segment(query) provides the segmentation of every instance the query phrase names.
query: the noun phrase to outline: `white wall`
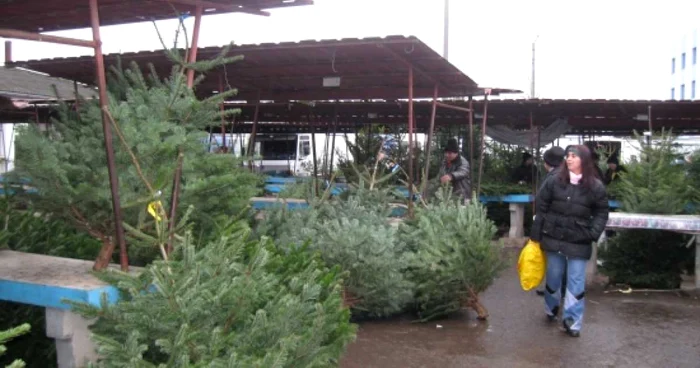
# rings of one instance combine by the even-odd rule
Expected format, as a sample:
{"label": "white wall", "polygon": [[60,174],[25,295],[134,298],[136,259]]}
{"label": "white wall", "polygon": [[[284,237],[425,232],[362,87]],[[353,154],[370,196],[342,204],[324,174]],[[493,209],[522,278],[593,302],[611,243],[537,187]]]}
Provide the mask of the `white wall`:
{"label": "white wall", "polygon": [[[599,141],[621,142],[621,152],[620,159],[622,163],[629,162],[633,156],[639,157],[639,151],[640,145],[638,141],[633,137],[596,136],[594,140]],[[689,153],[694,151],[700,149],[700,137],[690,136],[676,136],[676,142],[681,146],[681,150]],[[554,144],[564,148],[569,145],[583,144],[583,138],[576,136],[564,136],[559,139],[555,140]],[[549,145],[541,150],[542,153],[552,145]]]}
{"label": "white wall", "polygon": [[[682,34],[671,46],[671,55],[669,59],[668,70],[670,74],[670,87],[667,93],[668,99],[683,100],[696,100],[700,98],[700,74],[698,74],[698,65],[700,62],[700,54],[698,39],[700,32],[700,28],[694,28]],[[683,55],[685,55],[685,66],[683,63]],[[675,60],[675,68],[673,66]]]}
{"label": "white wall", "polygon": [[15,124],[3,123],[0,130],[0,173],[5,173],[14,170],[14,161],[15,153],[14,138],[16,134]]}

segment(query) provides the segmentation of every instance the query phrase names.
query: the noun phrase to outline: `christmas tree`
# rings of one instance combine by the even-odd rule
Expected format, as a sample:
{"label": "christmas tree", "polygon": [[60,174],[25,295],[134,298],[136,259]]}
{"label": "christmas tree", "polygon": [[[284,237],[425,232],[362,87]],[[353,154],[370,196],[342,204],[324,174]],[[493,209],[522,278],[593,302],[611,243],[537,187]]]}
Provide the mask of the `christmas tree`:
{"label": "christmas tree", "polygon": [[685,213],[687,204],[695,199],[696,193],[695,186],[688,180],[684,167],[675,162],[682,154],[675,143],[675,136],[670,132],[664,132],[653,138],[653,144],[646,143],[644,137],[637,136],[637,141],[639,157],[626,165],[627,172],[621,174],[617,190],[621,197],[622,207],[625,212],[660,214],[678,214]]}
{"label": "christmas tree", "polygon": [[136,276],[118,271],[104,272],[99,277],[120,289],[123,300],[115,305],[104,304],[99,308],[84,304],[74,304],[76,311],[89,319],[96,318],[98,322],[91,326],[101,359],[94,366],[101,367],[323,367],[337,365],[346,345],[354,338],[355,327],[349,323],[350,312],[342,306],[341,283],[343,275],[337,267],[329,269],[303,246],[284,254],[277,251],[269,239],[251,240],[249,227],[239,220],[223,229],[218,239],[196,246],[191,233],[187,233],[179,240],[171,260],[154,262]]}
{"label": "christmas tree", "polygon": [[399,239],[414,253],[408,272],[410,280],[415,283],[415,306],[422,321],[444,316],[465,307],[470,307],[476,311],[480,319],[485,319],[489,316],[486,308],[479,302],[478,295],[487,289],[504,268],[506,263],[502,255],[501,247],[492,244],[497,230],[492,221],[487,218],[485,208],[475,199],[468,206],[461,205],[457,199],[451,196],[451,189],[443,187],[436,194],[436,200],[424,208],[419,208],[415,218],[400,225]]}
{"label": "christmas tree", "polygon": [[[652,144],[646,143],[644,137],[637,137],[640,158],[626,165],[626,171],[616,183],[616,190],[624,212],[675,215],[688,213],[688,203],[697,203],[697,191],[693,182],[686,174],[685,168],[675,162],[682,154],[676,146],[674,136],[669,132],[664,132],[654,138]],[[680,275],[686,261],[693,259],[693,250],[687,247],[689,236],[674,232],[658,230],[622,230],[609,240],[607,246],[601,250],[599,257],[604,261],[604,272],[610,276],[612,282],[628,284],[633,287],[656,288],[679,288],[681,281]]]}
{"label": "christmas tree", "polygon": [[374,317],[391,315],[403,310],[412,298],[412,285],[404,275],[410,257],[400,242],[396,242],[396,229],[388,223],[388,217],[391,210],[385,196],[379,191],[359,190],[349,193],[345,199],[331,202],[323,201],[312,202],[309,209],[290,211],[283,207],[266,212],[265,220],[258,227],[259,234],[266,234],[275,239],[278,247],[286,251],[293,250],[299,244],[309,241],[309,250],[319,252],[323,260],[330,265],[337,265],[349,274],[345,282],[346,302],[352,306],[354,315],[358,317],[365,316]]}
{"label": "christmas tree", "polygon": [[[246,171],[233,155],[214,155],[207,153],[205,128],[220,124],[221,114],[229,115],[236,111],[220,111],[220,104],[236,90],[231,90],[203,100],[197,98],[192,88],[187,87],[184,66],[176,64],[170,77],[162,80],[152,71],[146,78],[135,64],[127,71],[118,66],[111,69],[109,104],[107,113],[114,132],[114,147],[123,219],[130,228],[145,231],[153,228],[154,220],[147,212],[149,204],[154,217],[162,217],[169,207],[174,175],[178,160],[182,160],[182,185],[179,211],[190,205],[195,205],[197,229],[206,233],[248,205],[249,198],[257,193],[258,177]],[[20,128],[17,138],[17,155],[15,177],[28,177],[40,194],[32,198],[35,209],[66,221],[101,241],[103,245],[95,265],[95,269],[102,269],[110,262],[114,248],[114,228],[110,188],[102,132],[102,110],[97,101],[81,101],[73,106],[64,105],[48,131],[44,132],[33,125]],[[198,70],[230,62],[232,58],[221,57],[211,61],[205,61],[198,65]]]}
{"label": "christmas tree", "polygon": [[[30,328],[30,324],[24,324],[6,331],[0,331],[0,355],[2,355],[6,352],[6,348],[4,344],[8,341],[14,338],[29,332]],[[21,368],[25,367],[25,363],[20,360],[16,360],[5,368]]]}

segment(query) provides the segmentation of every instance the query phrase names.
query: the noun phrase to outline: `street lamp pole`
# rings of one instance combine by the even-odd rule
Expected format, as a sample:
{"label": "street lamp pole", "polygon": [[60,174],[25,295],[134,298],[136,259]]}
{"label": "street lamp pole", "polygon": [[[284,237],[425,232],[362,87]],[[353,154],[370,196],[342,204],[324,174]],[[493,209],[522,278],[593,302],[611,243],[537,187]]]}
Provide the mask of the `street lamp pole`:
{"label": "street lamp pole", "polygon": [[448,60],[449,38],[449,0],[445,0],[444,5],[444,46],[443,57]]}
{"label": "street lamp pole", "polygon": [[532,67],[531,74],[532,72],[531,81],[531,85],[530,98],[533,99],[535,98],[535,51],[536,43],[539,37],[539,34],[532,43]]}

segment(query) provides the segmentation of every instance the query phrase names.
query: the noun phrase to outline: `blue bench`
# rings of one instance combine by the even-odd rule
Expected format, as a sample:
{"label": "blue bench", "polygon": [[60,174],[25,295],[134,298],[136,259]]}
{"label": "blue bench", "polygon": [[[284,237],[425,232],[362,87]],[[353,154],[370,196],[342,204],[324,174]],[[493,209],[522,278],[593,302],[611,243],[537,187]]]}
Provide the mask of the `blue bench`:
{"label": "blue bench", "polygon": [[[502,196],[484,195],[480,196],[480,201],[483,203],[508,203],[523,204],[532,203],[534,200],[534,196],[527,194],[507,194]],[[270,176],[266,178],[264,188],[267,193],[273,194],[277,194],[283,191],[286,185],[302,182],[310,180],[310,178],[278,177]],[[347,189],[347,184],[335,184],[331,192],[332,195],[338,195]],[[409,189],[405,186],[398,186],[393,188],[407,199],[409,196]],[[620,204],[619,201],[614,200],[610,200],[609,204],[611,208],[619,208]]]}
{"label": "blue bench", "polygon": [[0,250],[0,300],[37,306],[45,308],[46,322],[46,335],[56,340],[56,350],[59,367],[71,367],[81,363],[85,358],[93,360],[97,358],[94,345],[90,339],[89,326],[91,322],[74,313],[66,300],[100,306],[103,295],[109,303],[116,303],[120,297],[117,289],[100,281],[91,273],[93,262],[73,259],[4,250]]}

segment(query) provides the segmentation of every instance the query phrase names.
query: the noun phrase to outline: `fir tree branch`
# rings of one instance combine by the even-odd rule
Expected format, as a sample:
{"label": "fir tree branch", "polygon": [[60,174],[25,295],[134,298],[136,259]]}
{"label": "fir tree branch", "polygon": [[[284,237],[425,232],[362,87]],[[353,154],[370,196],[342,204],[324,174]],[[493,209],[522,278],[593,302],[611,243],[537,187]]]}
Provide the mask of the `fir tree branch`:
{"label": "fir tree branch", "polygon": [[155,196],[155,191],[149,182],[144,175],[138,160],[133,151],[128,145],[123,134],[119,128],[118,125],[109,111],[108,107],[103,107],[102,109],[112,124],[122,144],[129,154],[136,169],[139,176],[150,192],[151,196]]}
{"label": "fir tree branch", "polygon": [[79,226],[85,229],[85,231],[92,236],[103,241],[104,241],[108,238],[104,234],[96,230],[92,229],[89,222],[87,220],[80,212],[75,206],[71,205],[70,207],[71,211],[75,216]]}

